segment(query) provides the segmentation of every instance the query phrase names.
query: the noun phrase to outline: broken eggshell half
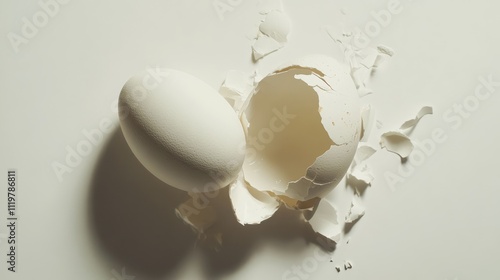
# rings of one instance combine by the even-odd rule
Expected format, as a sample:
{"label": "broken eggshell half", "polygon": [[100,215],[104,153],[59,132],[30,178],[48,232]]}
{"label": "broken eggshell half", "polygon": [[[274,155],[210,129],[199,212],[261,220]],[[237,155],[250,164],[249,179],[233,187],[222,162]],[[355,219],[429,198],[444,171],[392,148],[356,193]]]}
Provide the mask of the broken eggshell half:
{"label": "broken eggshell half", "polygon": [[[355,155],[362,128],[361,123],[359,97],[354,83],[346,66],[327,56],[321,55],[314,55],[304,57],[281,68],[268,75],[259,82],[241,109],[240,119],[246,134],[246,153],[243,165],[243,175],[237,180],[244,181],[231,184],[231,189],[241,188],[243,184],[252,190],[254,203],[246,203],[252,200],[242,199],[241,195],[231,197],[239,223],[258,223],[270,217],[278,209],[271,200],[273,207],[267,207],[268,212],[252,211],[252,205],[262,205],[254,201],[261,196],[254,193],[258,191],[268,194],[260,202],[269,201],[269,196],[291,208],[302,209],[314,206],[310,201],[316,201],[328,194],[344,177]],[[241,207],[248,209],[242,214]],[[261,216],[256,218],[253,213]]]}

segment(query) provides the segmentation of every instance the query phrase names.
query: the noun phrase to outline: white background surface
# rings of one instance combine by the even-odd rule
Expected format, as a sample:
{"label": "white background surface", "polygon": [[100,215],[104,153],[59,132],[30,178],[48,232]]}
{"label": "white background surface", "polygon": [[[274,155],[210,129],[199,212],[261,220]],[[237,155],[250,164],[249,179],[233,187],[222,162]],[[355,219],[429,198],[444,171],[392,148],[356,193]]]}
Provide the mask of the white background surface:
{"label": "white background surface", "polygon": [[[211,0],[165,1],[70,1],[16,53],[7,38],[9,32],[21,33],[23,17],[31,18],[40,8],[36,1],[19,1],[2,0],[0,4],[0,84],[1,172],[14,167],[18,172],[18,273],[8,273],[6,262],[6,182],[0,192],[0,247],[1,257],[0,274],[2,279],[120,279],[114,273],[123,270],[141,279],[280,279],[294,266],[311,271],[292,279],[492,279],[500,279],[500,241],[498,163],[500,135],[496,130],[499,119],[500,87],[456,129],[443,118],[443,113],[473,94],[481,76],[500,81],[500,39],[497,1],[401,0],[403,10],[373,38],[372,46],[382,43],[396,49],[396,55],[375,76],[372,84],[375,94],[363,99],[376,107],[384,129],[394,129],[425,105],[434,105],[435,115],[424,117],[412,135],[417,142],[427,139],[435,128],[444,129],[447,139],[404,180],[391,189],[383,174],[397,173],[400,162],[396,155],[381,150],[369,161],[376,179],[363,198],[368,212],[349,234],[351,241],[346,246],[345,239],[327,259],[317,261],[318,246],[304,235],[305,230],[294,214],[284,211],[262,225],[244,228],[237,225],[228,205],[224,225],[228,232],[222,252],[216,254],[194,247],[194,235],[174,216],[173,208],[186,198],[183,193],[167,188],[145,170],[135,159],[124,142],[113,105],[124,82],[133,74],[146,67],[159,65],[187,71],[218,89],[228,70],[252,71],[258,69],[265,73],[290,59],[310,53],[323,53],[342,59],[339,49],[326,34],[324,26],[331,26],[334,30],[364,28],[373,18],[370,13],[386,9],[388,1],[285,1],[284,7],[292,22],[292,32],[285,48],[255,64],[251,61],[251,41],[246,37],[255,30],[259,20],[256,1],[244,1],[219,19]],[[82,130],[94,130],[105,119],[112,120],[114,127],[73,170],[59,181],[51,165],[55,161],[64,163],[68,147],[75,148],[85,137]],[[352,269],[338,273],[333,268],[347,260],[353,263]]]}

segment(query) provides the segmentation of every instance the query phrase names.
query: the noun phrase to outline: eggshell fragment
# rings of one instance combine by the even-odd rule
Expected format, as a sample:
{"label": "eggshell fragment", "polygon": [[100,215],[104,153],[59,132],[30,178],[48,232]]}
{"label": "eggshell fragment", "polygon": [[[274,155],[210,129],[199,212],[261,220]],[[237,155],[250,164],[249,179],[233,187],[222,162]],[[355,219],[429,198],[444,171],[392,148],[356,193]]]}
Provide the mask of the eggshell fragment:
{"label": "eggshell fragment", "polygon": [[376,151],[373,147],[366,145],[360,145],[357,150],[355,155],[353,165],[355,166],[360,164],[364,161],[371,157],[372,155],[376,153]]}
{"label": "eggshell fragment", "polygon": [[400,132],[396,131],[390,131],[382,134],[380,142],[380,146],[387,149],[389,151],[397,154],[403,159],[407,158],[411,153],[414,147],[413,143],[411,141],[409,137],[404,134]]}
{"label": "eggshell fragment", "polygon": [[362,124],[361,137],[360,142],[366,142],[368,141],[376,121],[375,118],[375,113],[371,105],[367,104],[366,104],[362,106],[361,113]]}
{"label": "eggshell fragment", "polygon": [[240,178],[230,185],[229,193],[234,211],[238,221],[243,225],[248,224],[259,224],[263,221],[271,217],[278,209],[280,205],[276,198],[271,197],[268,193],[259,191],[249,186],[244,182],[243,178]]}
{"label": "eggshell fragment", "polygon": [[253,56],[254,60],[258,60],[267,55],[278,50],[283,47],[283,44],[282,44],[278,42],[274,39],[265,35],[259,35],[256,40],[252,47],[253,51]]}
{"label": "eggshell fragment", "polygon": [[402,130],[409,129],[415,127],[423,116],[430,114],[433,114],[433,108],[429,106],[425,106],[423,107],[422,107],[420,111],[419,111],[414,119],[411,119],[402,124],[403,125],[399,128]]}
{"label": "eggshell fragment", "polygon": [[222,96],[204,82],[186,73],[168,69],[161,69],[161,74],[151,78],[151,72],[145,71],[134,76],[127,81],[120,94],[119,103],[120,124],[126,140],[135,156],[152,174],[171,186],[190,192],[202,192],[211,191],[226,186],[238,177],[244,158],[244,153],[239,149],[246,144],[243,130],[235,112]]}
{"label": "eggshell fragment", "polygon": [[237,112],[239,112],[244,101],[253,88],[253,82],[254,76],[253,76],[241,71],[231,70],[226,75],[226,77],[219,90],[219,92],[233,108]]}
{"label": "eggshell fragment", "polygon": [[331,240],[337,243],[341,240],[342,226],[339,222],[336,208],[327,200],[321,200],[314,213],[308,221],[314,231]]}
{"label": "eggshell fragment", "polygon": [[186,224],[197,234],[197,242],[202,245],[215,251],[219,251],[222,245],[222,234],[220,226],[217,222],[217,215],[214,207],[210,204],[204,204],[204,198],[202,198],[203,194],[195,193],[191,193],[191,198],[177,207],[175,211],[176,216],[182,220]]}
{"label": "eggshell fragment", "polygon": [[281,11],[274,10],[268,13],[264,21],[259,27],[260,31],[264,34],[274,39],[278,42],[283,43],[287,41],[287,37],[290,31],[290,23],[288,17]]}
{"label": "eggshell fragment", "polygon": [[177,217],[181,219],[195,231],[199,234],[203,234],[210,228],[213,226],[216,220],[216,216],[215,211],[212,206],[208,206],[201,209],[198,207],[198,203],[196,201],[197,197],[193,196],[185,202],[177,207],[175,211]]}
{"label": "eggshell fragment", "polygon": [[374,178],[372,174],[370,172],[368,166],[364,163],[355,166],[349,174],[349,183],[356,189],[358,193],[364,188],[370,185]]}
{"label": "eggshell fragment", "polygon": [[283,11],[275,9],[276,10],[271,10],[265,13],[265,18],[259,26],[259,31],[255,40],[252,46],[253,54],[253,59],[256,61],[271,53],[276,51],[283,47],[286,42],[287,42],[291,27],[289,19]]}
{"label": "eggshell fragment", "polygon": [[365,209],[360,203],[357,198],[354,198],[351,203],[351,207],[345,219],[345,222],[348,223],[354,223],[359,220],[359,219],[365,215]]}
{"label": "eggshell fragment", "polygon": [[395,51],[391,48],[387,46],[383,45],[378,45],[377,48],[377,50],[381,53],[392,57],[395,53]]}
{"label": "eggshell fragment", "polygon": [[377,46],[377,48],[370,47],[364,48],[359,48],[356,43],[356,39],[362,36],[360,31],[352,32],[344,32],[341,34],[337,34],[331,27],[327,27],[326,31],[332,40],[339,45],[351,69],[351,75],[358,91],[360,98],[373,93],[372,89],[368,87],[368,83],[373,73],[386,59],[391,57],[395,54],[394,50],[387,46],[381,45]]}

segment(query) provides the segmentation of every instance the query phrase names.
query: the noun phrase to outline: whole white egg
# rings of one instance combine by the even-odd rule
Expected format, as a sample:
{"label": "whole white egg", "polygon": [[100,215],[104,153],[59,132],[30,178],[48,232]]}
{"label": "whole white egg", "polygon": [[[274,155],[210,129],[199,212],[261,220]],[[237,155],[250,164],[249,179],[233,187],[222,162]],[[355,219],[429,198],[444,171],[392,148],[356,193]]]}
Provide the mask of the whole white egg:
{"label": "whole white egg", "polygon": [[121,91],[119,101],[119,111],[120,123],[123,134],[134,155],[154,175],[169,185],[188,192],[199,192],[212,191],[227,185],[236,179],[244,161],[245,136],[241,125],[235,112],[219,93],[204,82],[184,72],[168,69],[151,69],[137,74],[128,80]]}

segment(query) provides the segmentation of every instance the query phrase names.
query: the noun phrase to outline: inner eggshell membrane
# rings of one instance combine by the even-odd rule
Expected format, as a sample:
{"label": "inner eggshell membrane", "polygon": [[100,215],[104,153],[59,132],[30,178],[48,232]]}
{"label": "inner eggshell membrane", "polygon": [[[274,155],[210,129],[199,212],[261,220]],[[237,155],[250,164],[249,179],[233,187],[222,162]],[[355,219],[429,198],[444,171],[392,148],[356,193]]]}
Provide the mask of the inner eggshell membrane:
{"label": "inner eggshell membrane", "polygon": [[246,181],[255,188],[264,191],[272,191],[277,194],[286,192],[289,182],[297,181],[305,176],[309,167],[334,144],[324,127],[321,120],[319,101],[318,95],[314,88],[299,79],[292,78],[305,70],[298,68],[268,76],[260,82],[244,113],[249,124],[247,132],[247,143],[246,158],[243,167]]}

